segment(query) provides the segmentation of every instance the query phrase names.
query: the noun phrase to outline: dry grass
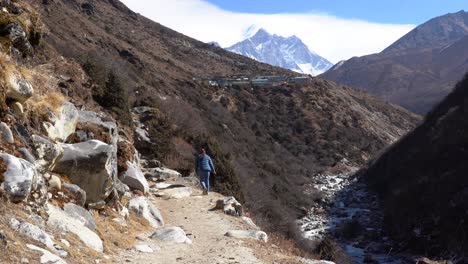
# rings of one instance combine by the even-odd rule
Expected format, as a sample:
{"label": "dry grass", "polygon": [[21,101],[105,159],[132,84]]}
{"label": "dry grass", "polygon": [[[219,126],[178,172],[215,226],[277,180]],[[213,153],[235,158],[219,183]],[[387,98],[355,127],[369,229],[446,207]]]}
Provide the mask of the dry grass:
{"label": "dry grass", "polygon": [[63,95],[59,93],[51,93],[46,95],[38,96],[34,96],[26,102],[29,110],[41,116],[47,116],[47,112],[49,111],[53,112],[57,117],[60,113],[60,108],[65,101],[65,99]]}

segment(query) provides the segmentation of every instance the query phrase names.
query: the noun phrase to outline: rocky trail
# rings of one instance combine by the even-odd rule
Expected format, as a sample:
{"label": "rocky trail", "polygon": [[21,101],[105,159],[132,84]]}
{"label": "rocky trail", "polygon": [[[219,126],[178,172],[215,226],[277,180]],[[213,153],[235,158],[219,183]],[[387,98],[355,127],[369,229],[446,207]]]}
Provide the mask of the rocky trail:
{"label": "rocky trail", "polygon": [[[163,183],[155,184],[150,190],[154,194],[149,200],[160,209],[162,216],[165,220],[165,226],[150,232],[138,235],[136,246],[124,252],[117,259],[118,263],[189,263],[193,264],[216,263],[240,263],[244,264],[265,263],[322,263],[322,262],[303,259],[281,253],[278,247],[267,242],[268,237],[264,232],[260,231],[248,217],[238,217],[225,214],[222,209],[218,210],[220,201],[227,200],[221,195],[212,191],[209,195],[203,195],[197,187],[185,182],[170,182],[169,184]],[[172,230],[159,237],[154,234],[166,232],[164,230]],[[229,237],[228,233],[235,237]],[[164,187],[159,189],[155,186]]]}
{"label": "rocky trail", "polygon": [[298,221],[304,237],[314,240],[322,240],[325,236],[330,236],[336,239],[347,255],[351,257],[352,261],[356,263],[398,264],[407,263],[411,264],[395,253],[394,244],[382,228],[383,214],[380,209],[376,195],[368,191],[368,186],[357,178],[353,176],[358,169],[354,167],[349,167],[348,171],[337,174],[328,174],[316,175],[313,180],[313,186],[324,194],[322,201],[312,208],[306,217]]}

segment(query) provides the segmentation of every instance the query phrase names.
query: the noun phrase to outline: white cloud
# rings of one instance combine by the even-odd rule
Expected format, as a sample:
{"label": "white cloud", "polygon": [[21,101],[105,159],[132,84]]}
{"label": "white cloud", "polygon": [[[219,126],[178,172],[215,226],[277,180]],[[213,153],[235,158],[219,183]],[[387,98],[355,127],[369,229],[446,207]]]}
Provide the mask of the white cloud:
{"label": "white cloud", "polygon": [[323,14],[306,13],[302,14],[259,14],[237,13],[223,10],[203,0],[121,0],[131,9],[155,21],[184,34],[204,42],[216,41],[224,47],[232,45],[244,39],[247,29],[253,25],[264,28],[268,31],[285,37],[295,35],[302,39],[309,47],[313,51],[335,63],[341,60],[356,56],[360,56],[379,52],[415,27],[414,25],[381,24],[352,19],[345,19]]}

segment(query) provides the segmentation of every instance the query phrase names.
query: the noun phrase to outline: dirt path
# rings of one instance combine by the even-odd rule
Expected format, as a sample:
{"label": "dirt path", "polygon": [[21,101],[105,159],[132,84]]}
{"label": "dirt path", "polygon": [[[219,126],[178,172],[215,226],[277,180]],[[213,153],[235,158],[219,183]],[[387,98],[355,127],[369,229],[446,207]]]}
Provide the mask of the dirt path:
{"label": "dirt path", "polygon": [[216,193],[211,193],[207,196],[201,195],[201,191],[194,188],[194,193],[189,197],[167,200],[153,196],[149,199],[159,208],[164,218],[166,227],[180,226],[192,241],[192,244],[170,244],[148,238],[151,233],[141,235],[136,245],[147,245],[156,250],[152,253],[144,253],[133,250],[125,251],[119,258],[120,263],[160,263],[169,264],[173,263],[184,264],[239,263],[243,264],[274,263],[303,263],[294,258],[285,256],[277,249],[268,244],[253,240],[244,240],[226,237],[225,233],[230,230],[249,230],[248,226],[239,218],[226,215],[221,211],[211,211],[217,200],[224,197]]}

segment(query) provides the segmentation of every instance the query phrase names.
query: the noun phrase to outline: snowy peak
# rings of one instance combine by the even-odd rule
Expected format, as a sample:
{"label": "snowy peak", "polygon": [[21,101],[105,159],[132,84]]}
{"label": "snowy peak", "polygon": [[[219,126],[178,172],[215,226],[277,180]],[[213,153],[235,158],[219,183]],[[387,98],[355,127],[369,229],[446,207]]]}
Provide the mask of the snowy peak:
{"label": "snowy peak", "polygon": [[301,73],[315,75],[321,74],[333,66],[328,60],[309,50],[307,46],[303,43],[301,39],[294,35],[286,38],[275,34],[271,34],[264,29],[260,28],[257,33],[243,41],[242,41],[226,49],[232,52],[237,53],[262,62],[288,69]]}

